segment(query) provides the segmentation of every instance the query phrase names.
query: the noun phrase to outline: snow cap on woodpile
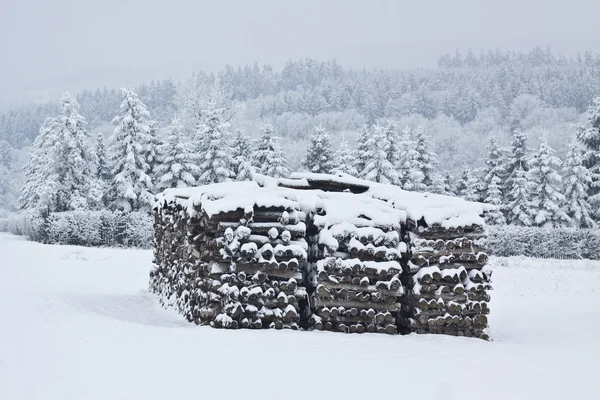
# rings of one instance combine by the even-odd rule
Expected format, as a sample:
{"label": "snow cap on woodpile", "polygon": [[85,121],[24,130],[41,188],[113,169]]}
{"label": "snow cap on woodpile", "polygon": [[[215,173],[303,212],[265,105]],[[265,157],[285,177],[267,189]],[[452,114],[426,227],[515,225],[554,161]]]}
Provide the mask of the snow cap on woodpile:
{"label": "snow cap on woodpile", "polygon": [[288,210],[298,210],[300,204],[283,196],[280,190],[274,190],[262,187],[256,181],[245,181],[241,182],[228,182],[212,184],[196,187],[167,189],[158,195],[154,208],[159,210],[166,204],[175,202],[188,210],[191,216],[199,206],[210,217],[218,214],[241,209],[249,212],[256,207],[275,208],[282,208]]}
{"label": "snow cap on woodpile", "polygon": [[424,192],[414,192],[404,190],[397,186],[373,182],[360,179],[342,173],[333,175],[309,173],[293,173],[289,179],[279,181],[279,186],[294,187],[289,181],[298,181],[303,183],[298,185],[307,188],[345,191],[355,193],[385,202],[395,209],[404,211],[408,219],[416,222],[423,220],[428,226],[437,225],[447,229],[451,229],[475,225],[485,226],[483,216],[486,212],[493,211],[497,207],[487,204],[468,201],[461,198]]}

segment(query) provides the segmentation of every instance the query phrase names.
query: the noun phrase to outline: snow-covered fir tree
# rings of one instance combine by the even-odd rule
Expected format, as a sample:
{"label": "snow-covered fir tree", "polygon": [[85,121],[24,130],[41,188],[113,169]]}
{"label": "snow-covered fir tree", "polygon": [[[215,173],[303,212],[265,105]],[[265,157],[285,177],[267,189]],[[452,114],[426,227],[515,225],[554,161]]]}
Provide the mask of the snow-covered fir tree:
{"label": "snow-covered fir tree", "polygon": [[57,138],[57,122],[56,118],[47,118],[40,128],[39,133],[30,148],[28,162],[23,168],[25,176],[20,198],[21,208],[36,211],[46,215],[56,210],[56,195],[58,188],[58,181],[54,165],[54,148]]}
{"label": "snow-covered fir tree", "polygon": [[358,177],[376,182],[397,185],[401,182],[400,181],[396,167],[390,158],[395,157],[392,150],[395,146],[393,142],[394,136],[389,134],[387,128],[376,124],[373,129],[371,156],[364,169]]}
{"label": "snow-covered fir tree", "polygon": [[514,170],[512,182],[512,186],[506,189],[509,192],[507,197],[511,200],[506,205],[506,219],[509,224],[524,226],[529,226],[533,225],[533,218],[535,215],[535,210],[530,198],[532,189],[532,186],[528,180],[527,173],[524,169],[519,168]]}
{"label": "snow-covered fir tree", "polygon": [[517,129],[513,131],[513,133],[510,152],[506,161],[504,186],[503,191],[505,196],[504,201],[507,205],[515,200],[511,196],[511,188],[513,187],[517,172],[516,171],[521,170],[525,172],[529,169],[529,157],[527,147],[527,137],[521,130]]}
{"label": "snow-covered fir tree", "polygon": [[151,120],[148,123],[148,131],[147,140],[144,144],[146,160],[148,164],[148,174],[153,180],[157,178],[156,168],[160,162],[159,157],[159,148],[162,144],[161,140],[158,135],[158,125],[157,121]]}
{"label": "snow-covered fir tree", "polygon": [[484,170],[483,185],[485,189],[485,196],[484,201],[489,204],[496,206],[497,210],[489,212],[486,217],[488,223],[499,225],[507,223],[503,211],[504,205],[503,200],[504,196],[502,191],[503,189],[503,180],[506,174],[503,157],[503,151],[498,144],[496,136],[492,136],[489,141],[488,150],[488,156],[485,162],[486,166]]}
{"label": "snow-covered fir tree", "polygon": [[336,162],[337,166],[335,172],[347,174],[353,176],[357,176],[358,172],[356,168],[357,160],[356,162],[355,151],[351,149],[347,141],[344,138],[340,143],[336,156],[337,161]]}
{"label": "snow-covered fir tree", "polygon": [[262,129],[262,134],[254,159],[254,164],[258,172],[265,175],[277,178],[282,177],[288,177],[290,172],[287,166],[287,161],[286,156],[281,147],[277,144],[273,126],[270,124],[265,124]]}
{"label": "snow-covered fir tree", "polygon": [[235,177],[232,169],[233,163],[230,139],[231,141],[230,125],[226,120],[225,115],[226,109],[220,107],[213,101],[209,101],[206,108],[202,112],[201,134],[199,152],[200,159],[199,168],[200,166],[198,184],[207,184],[228,181]]}
{"label": "snow-covered fir tree", "polygon": [[563,188],[563,192],[565,196],[564,209],[565,213],[571,218],[572,225],[578,228],[593,228],[597,226],[594,220],[591,207],[587,199],[589,187],[592,181],[591,174],[585,166],[583,162],[583,151],[577,142],[571,142],[569,146],[569,150],[563,165],[562,174]]}
{"label": "snow-covered fir tree", "polygon": [[473,170],[466,166],[462,168],[457,188],[457,195],[468,201],[479,201],[479,196],[477,188],[478,186],[478,180]]}
{"label": "snow-covered fir tree", "polygon": [[532,157],[529,170],[526,176],[529,181],[532,185],[531,196],[530,198],[533,209],[533,222],[536,226],[547,227],[552,227],[567,226],[571,224],[570,219],[562,207],[565,201],[565,197],[561,192],[561,178],[556,169],[560,167],[562,163],[559,158],[554,155],[555,151],[547,142],[546,137],[541,138],[538,151]]}
{"label": "snow-covered fir tree", "polygon": [[102,133],[98,133],[96,137],[96,175],[98,179],[106,181],[110,180],[110,172],[109,167],[107,162],[107,158],[106,149],[104,141],[104,136]]}
{"label": "snow-covered fir tree", "polygon": [[233,167],[234,174],[237,181],[251,180],[255,169],[252,163],[253,159],[253,152],[251,139],[241,131],[237,130],[232,147]]}
{"label": "snow-covered fir tree", "polygon": [[95,157],[90,145],[90,138],[85,120],[78,112],[79,107],[77,102],[66,92],[60,100],[60,115],[49,125],[52,132],[49,137],[53,138],[54,142],[50,144],[51,150],[47,146],[41,151],[49,151],[48,163],[45,167],[54,175],[56,192],[52,196],[55,202],[52,211],[65,211],[95,208],[100,205],[101,193],[98,187],[93,168]]}
{"label": "snow-covered fir tree", "polygon": [[304,162],[304,167],[308,169],[308,171],[315,173],[324,173],[328,174],[333,172],[336,167],[334,150],[328,133],[323,126],[317,126],[310,136],[305,159]]}
{"label": "snow-covered fir tree", "polygon": [[372,134],[366,125],[361,128],[357,141],[357,146],[355,164],[355,168],[358,175],[360,175],[369,161],[372,147]]}
{"label": "snow-covered fir tree", "polygon": [[418,191],[425,191],[427,188],[423,181],[424,181],[424,174],[418,161],[419,155],[416,149],[416,143],[412,140],[410,127],[406,126],[403,130],[399,148],[400,154],[397,167],[399,182],[400,186],[405,190]]}
{"label": "snow-covered fir tree", "polygon": [[120,107],[120,114],[114,118],[113,122],[116,126],[110,139],[110,155],[112,180],[107,198],[111,207],[127,212],[141,210],[150,210],[154,197],[152,193],[153,183],[149,174],[149,166],[146,159],[147,149],[144,148],[144,144],[148,143],[149,122],[149,114],[145,106],[132,89],[122,89],[123,100]]}
{"label": "snow-covered fir tree", "polygon": [[174,119],[168,129],[169,133],[165,143],[158,148],[156,171],[157,180],[156,185],[157,189],[176,188],[194,186],[196,182],[194,177],[198,172],[197,157],[193,150],[190,142],[183,136],[182,127],[178,120]]}
{"label": "snow-covered fir tree", "polygon": [[596,97],[588,108],[587,113],[588,127],[580,127],[577,137],[585,147],[584,160],[584,166],[589,170],[592,181],[590,184],[589,192],[590,196],[588,200],[592,209],[592,214],[596,221],[600,220],[600,97]]}
{"label": "snow-covered fir tree", "polygon": [[430,188],[433,183],[433,176],[437,163],[437,155],[430,150],[429,137],[426,135],[422,126],[419,124],[415,130],[415,143],[416,147],[415,149],[418,154],[418,156],[416,160],[423,175],[423,183],[426,188]]}

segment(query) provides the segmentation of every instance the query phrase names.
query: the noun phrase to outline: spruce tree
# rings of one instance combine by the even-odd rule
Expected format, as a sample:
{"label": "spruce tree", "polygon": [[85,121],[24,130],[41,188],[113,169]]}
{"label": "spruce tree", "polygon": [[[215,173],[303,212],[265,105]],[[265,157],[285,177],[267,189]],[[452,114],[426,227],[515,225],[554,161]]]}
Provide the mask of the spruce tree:
{"label": "spruce tree", "polygon": [[393,151],[396,144],[392,142],[393,135],[389,134],[388,129],[382,126],[376,125],[372,137],[373,147],[371,151],[371,157],[368,161],[364,169],[359,177],[376,182],[389,184],[398,185],[400,182],[396,166],[389,158],[395,159],[396,157]]}
{"label": "spruce tree", "polygon": [[361,130],[357,142],[356,157],[355,164],[355,168],[357,172],[357,175],[361,175],[367,163],[371,157],[372,145],[372,134],[366,124]]}
{"label": "spruce tree", "polygon": [[113,122],[116,126],[110,139],[111,146],[110,157],[112,168],[111,172],[112,178],[108,195],[108,201],[113,208],[127,212],[141,210],[149,211],[155,198],[152,194],[153,185],[152,180],[148,174],[149,168],[146,158],[147,150],[144,146],[148,141],[149,128],[148,124],[149,114],[145,106],[139,99],[136,93],[131,89],[122,89],[123,100],[120,106],[120,114],[114,118]]}
{"label": "spruce tree", "polygon": [[583,152],[580,146],[575,142],[571,142],[569,146],[569,150],[563,166],[563,191],[565,196],[564,211],[571,219],[572,225],[578,228],[594,228],[597,226],[592,217],[592,209],[587,199],[589,187],[592,181],[591,174],[585,166],[583,162]]}
{"label": "spruce tree", "polygon": [[201,125],[201,136],[199,152],[200,156],[199,174],[198,183],[203,184],[217,183],[227,181],[234,177],[234,173],[232,169],[233,162],[231,153],[230,138],[230,125],[225,119],[224,114],[226,110],[217,106],[214,101],[209,101],[206,109],[202,111],[203,119]]}
{"label": "spruce tree", "polygon": [[419,162],[419,155],[416,149],[416,143],[412,140],[410,127],[406,126],[403,130],[403,134],[400,140],[400,144],[399,148],[400,154],[397,167],[398,172],[399,184],[403,189],[413,191],[425,191],[427,188],[423,181],[424,181],[424,173]]}
{"label": "spruce tree", "polygon": [[170,188],[178,188],[194,186],[196,182],[194,176],[198,173],[199,169],[196,162],[197,158],[193,151],[191,144],[183,136],[182,127],[178,120],[174,119],[168,129],[169,133],[165,144],[158,147],[156,170],[157,181],[156,185],[159,190]]}
{"label": "spruce tree", "polygon": [[526,175],[528,173],[523,169],[519,168],[514,170],[512,181],[512,185],[509,189],[508,198],[511,200],[506,204],[507,210],[507,216],[506,217],[509,224],[523,226],[529,226],[533,225],[534,209],[530,198],[532,189]]}
{"label": "spruce tree", "polygon": [[506,176],[504,187],[505,203],[507,204],[512,202],[515,200],[511,196],[511,189],[514,184],[514,181],[518,170],[525,172],[529,169],[527,143],[527,137],[521,130],[517,129],[513,131],[513,137],[509,156],[506,162],[505,172]]}
{"label": "spruce tree", "polygon": [[529,181],[532,185],[531,198],[531,202],[533,209],[533,221],[536,226],[547,227],[552,227],[567,226],[571,224],[570,219],[567,214],[563,211],[562,206],[565,201],[565,197],[561,192],[561,178],[555,169],[561,166],[561,162],[559,158],[554,155],[555,150],[550,147],[545,138],[541,138],[539,149],[532,158],[530,168],[526,176]]}
{"label": "spruce tree", "polygon": [[104,181],[108,181],[110,178],[110,173],[109,168],[107,163],[107,159],[106,150],[104,142],[104,136],[102,133],[98,133],[96,139],[96,174],[97,178]]}
{"label": "spruce tree", "polygon": [[56,210],[56,196],[58,185],[54,162],[56,159],[54,155],[55,150],[54,146],[56,142],[58,129],[56,129],[57,122],[56,118],[47,118],[40,128],[39,134],[35,139],[30,149],[28,161],[24,167],[24,182],[21,192],[20,202],[22,209],[34,210],[45,215]]}
{"label": "spruce tree", "polygon": [[589,202],[592,208],[592,214],[596,221],[600,220],[600,96],[594,99],[587,111],[588,121],[588,127],[579,127],[578,140],[585,146],[584,160],[584,165],[590,172],[592,181],[590,184],[589,195],[590,193]]}
{"label": "spruce tree", "polygon": [[145,144],[144,142],[145,154],[146,160],[148,164],[148,175],[154,180],[158,178],[156,170],[160,162],[159,157],[159,148],[162,144],[161,140],[158,135],[158,125],[156,121],[150,120],[148,123],[148,135]]}
{"label": "spruce tree", "polygon": [[329,174],[333,172],[336,166],[335,163],[335,156],[330,138],[328,132],[322,126],[318,126],[314,130],[310,137],[305,160],[303,165],[311,172]]}
{"label": "spruce tree", "polygon": [[433,183],[433,176],[437,162],[437,155],[430,150],[429,137],[425,135],[423,127],[420,124],[415,131],[415,139],[416,145],[415,149],[418,154],[418,156],[416,160],[423,174],[423,184],[426,188],[430,188]]}
{"label": "spruce tree", "polygon": [[488,152],[488,156],[485,162],[486,166],[484,170],[483,185],[485,189],[485,195],[484,202],[496,206],[497,210],[488,213],[486,219],[488,223],[498,225],[507,223],[502,212],[504,208],[503,198],[504,200],[503,189],[503,180],[506,174],[503,157],[503,152],[497,142],[497,138],[493,136],[489,139]]}
{"label": "spruce tree", "polygon": [[233,166],[233,170],[237,181],[251,180],[255,169],[252,164],[253,158],[253,151],[251,141],[249,137],[245,135],[239,130],[236,133],[232,148]]}
{"label": "spruce tree", "polygon": [[347,174],[353,176],[357,176],[358,174],[356,167],[357,162],[356,161],[355,152],[351,149],[346,140],[342,140],[342,141],[336,154],[337,162],[336,172]]}
{"label": "spruce tree", "polygon": [[478,186],[478,180],[476,176],[472,170],[466,166],[464,166],[461,171],[457,189],[457,194],[464,199],[470,201],[478,201],[479,197],[477,188]]}

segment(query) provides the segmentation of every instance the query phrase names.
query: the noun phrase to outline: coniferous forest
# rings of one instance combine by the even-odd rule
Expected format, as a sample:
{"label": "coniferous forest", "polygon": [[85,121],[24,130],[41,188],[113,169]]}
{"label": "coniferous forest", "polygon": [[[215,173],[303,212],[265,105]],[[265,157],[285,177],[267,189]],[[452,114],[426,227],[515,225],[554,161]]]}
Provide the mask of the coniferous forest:
{"label": "coniferous forest", "polygon": [[600,220],[600,96],[600,55],[588,52],[569,59],[540,46],[528,52],[486,51],[440,55],[437,68],[406,70],[358,70],[345,68],[335,61],[297,60],[288,62],[280,72],[267,65],[227,66],[216,74],[198,72],[182,80],[153,81],[134,88],[100,88],[62,96],[58,101],[44,104],[24,104],[0,114],[0,205],[3,214],[22,210],[46,218],[56,213],[76,211],[150,212],[155,194],[166,188],[248,179],[255,173],[284,178],[292,171],[341,172],[369,180],[393,184],[409,190],[448,194],[497,205],[500,210],[487,216],[490,225],[556,228],[594,228]]}

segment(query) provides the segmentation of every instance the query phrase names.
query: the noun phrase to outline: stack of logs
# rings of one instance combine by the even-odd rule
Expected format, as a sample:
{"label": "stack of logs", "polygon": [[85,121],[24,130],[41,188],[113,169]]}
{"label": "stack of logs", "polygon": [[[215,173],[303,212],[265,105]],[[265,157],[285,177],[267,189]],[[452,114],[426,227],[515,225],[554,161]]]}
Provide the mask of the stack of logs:
{"label": "stack of logs", "polygon": [[481,226],[456,229],[450,229],[435,225],[430,227],[419,226],[414,230],[412,241],[412,257],[409,263],[409,273],[404,281],[410,289],[407,298],[408,310],[405,315],[410,330],[419,333],[439,333],[488,339],[488,335],[483,331],[487,326],[488,304],[490,297],[487,291],[491,289],[489,272],[483,268],[489,258],[477,244],[483,233]]}
{"label": "stack of logs", "polygon": [[155,214],[156,243],[155,258],[155,269],[151,274],[150,288],[162,299],[178,309],[189,321],[219,328],[253,328],[298,329],[301,315],[299,303],[308,299],[302,280],[301,266],[307,259],[305,215],[297,210],[273,207],[269,208],[239,209],[209,216],[198,206],[191,214],[173,202],[159,209]]}
{"label": "stack of logs", "polygon": [[[398,332],[398,322],[402,306],[401,299],[405,292],[401,279],[402,273],[402,260],[408,256],[407,235],[400,230],[399,220],[394,224],[372,226],[371,220],[358,218],[352,223],[347,221],[327,226],[327,209],[319,209],[316,214],[310,216],[308,223],[311,246],[307,271],[307,280],[312,291],[310,300],[312,313],[310,323],[315,329],[354,333],[372,332],[394,334]],[[394,217],[393,213],[389,217],[391,222]]]}

